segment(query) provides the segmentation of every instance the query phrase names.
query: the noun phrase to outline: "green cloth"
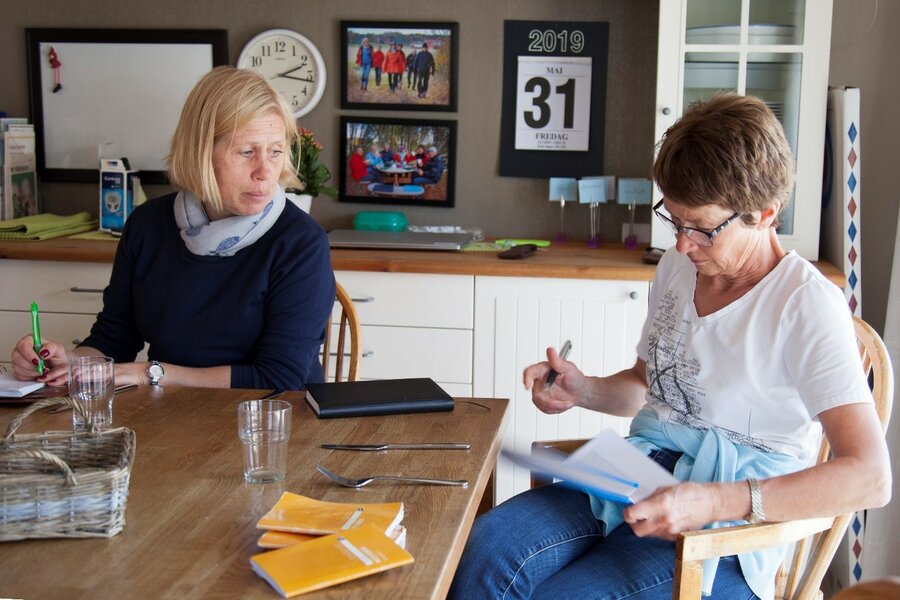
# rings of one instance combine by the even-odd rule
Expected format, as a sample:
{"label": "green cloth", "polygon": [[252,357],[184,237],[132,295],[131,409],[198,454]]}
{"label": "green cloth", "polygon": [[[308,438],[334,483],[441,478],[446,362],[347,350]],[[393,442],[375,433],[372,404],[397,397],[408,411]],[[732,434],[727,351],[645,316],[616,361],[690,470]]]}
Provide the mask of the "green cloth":
{"label": "green cloth", "polygon": [[64,216],[49,214],[42,214],[24,217],[7,221],[0,221],[0,240],[9,241],[38,241],[56,238],[92,230],[96,228],[98,224],[86,211],[68,216]]}

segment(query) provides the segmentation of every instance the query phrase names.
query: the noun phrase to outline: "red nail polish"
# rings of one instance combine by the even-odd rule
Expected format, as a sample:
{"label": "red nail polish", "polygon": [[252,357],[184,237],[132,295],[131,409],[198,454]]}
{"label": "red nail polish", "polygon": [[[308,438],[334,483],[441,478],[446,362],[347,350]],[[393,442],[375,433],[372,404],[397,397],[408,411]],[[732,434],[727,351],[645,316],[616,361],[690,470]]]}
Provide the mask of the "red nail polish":
{"label": "red nail polish", "polygon": [[36,366],[39,365],[39,360],[37,359],[32,359],[32,364]]}
{"label": "red nail polish", "polygon": [[45,350],[41,350],[40,355],[44,358],[50,357],[49,356],[49,350],[43,349]]}

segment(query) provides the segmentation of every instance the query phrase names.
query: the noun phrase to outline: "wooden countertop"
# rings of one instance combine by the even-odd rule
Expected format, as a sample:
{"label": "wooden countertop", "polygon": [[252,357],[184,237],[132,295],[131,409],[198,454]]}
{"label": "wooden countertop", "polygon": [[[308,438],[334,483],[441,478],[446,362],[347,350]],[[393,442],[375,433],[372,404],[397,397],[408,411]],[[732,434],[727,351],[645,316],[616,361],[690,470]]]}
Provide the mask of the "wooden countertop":
{"label": "wooden countertop", "polygon": [[[332,249],[332,263],[335,270],[381,272],[452,274],[487,276],[534,277],[553,277],[573,279],[651,281],[656,267],[641,262],[642,250],[627,250],[620,244],[608,244],[599,249],[587,249],[583,243],[570,242],[565,244],[557,243],[525,259],[517,260],[499,260],[494,252],[465,252],[361,249]],[[0,241],[0,258],[14,259],[85,262],[113,262],[117,242],[58,238],[40,242],[18,242]],[[826,277],[840,287],[845,286],[844,274],[830,263],[819,261],[814,264]]]}

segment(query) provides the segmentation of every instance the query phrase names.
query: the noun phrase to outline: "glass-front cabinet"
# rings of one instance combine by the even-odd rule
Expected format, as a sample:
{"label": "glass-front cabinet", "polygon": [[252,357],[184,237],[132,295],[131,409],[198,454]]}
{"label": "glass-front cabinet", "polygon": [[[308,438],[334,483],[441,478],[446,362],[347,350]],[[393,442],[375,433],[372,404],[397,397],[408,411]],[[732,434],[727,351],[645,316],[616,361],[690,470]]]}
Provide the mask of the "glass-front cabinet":
{"label": "glass-front cabinet", "polygon": [[[722,90],[761,97],[781,121],[797,162],[796,182],[792,201],[783,212],[779,235],[783,245],[812,260],[818,259],[822,178],[832,7],[832,0],[660,0],[660,16],[655,143],[692,102],[708,98]],[[654,247],[667,248],[674,244],[674,236],[659,223],[651,222],[651,242]],[[659,190],[654,189],[655,202],[661,198]]]}

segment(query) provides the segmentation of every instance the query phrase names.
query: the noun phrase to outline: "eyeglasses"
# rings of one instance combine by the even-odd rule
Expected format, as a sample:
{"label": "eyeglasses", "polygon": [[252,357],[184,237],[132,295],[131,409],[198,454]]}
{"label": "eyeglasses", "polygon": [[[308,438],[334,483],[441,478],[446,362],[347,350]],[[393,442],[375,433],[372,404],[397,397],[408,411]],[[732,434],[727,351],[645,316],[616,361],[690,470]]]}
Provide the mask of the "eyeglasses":
{"label": "eyeglasses", "polygon": [[660,200],[657,204],[653,206],[653,211],[666,227],[676,235],[682,233],[694,243],[700,246],[709,247],[713,246],[713,239],[733,221],[742,216],[740,213],[735,213],[718,226],[710,230],[705,230],[679,225],[672,221],[671,218],[658,211],[662,206],[664,201]]}

